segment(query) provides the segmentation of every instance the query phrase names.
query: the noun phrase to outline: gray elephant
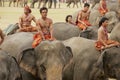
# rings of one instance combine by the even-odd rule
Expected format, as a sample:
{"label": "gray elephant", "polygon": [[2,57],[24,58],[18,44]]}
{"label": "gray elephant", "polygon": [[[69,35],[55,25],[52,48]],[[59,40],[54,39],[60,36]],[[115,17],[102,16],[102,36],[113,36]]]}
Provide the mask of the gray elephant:
{"label": "gray elephant", "polygon": [[43,6],[44,8],[48,2],[48,8],[52,8],[52,4],[54,1],[54,8],[56,8],[57,0],[45,0]]}
{"label": "gray elephant", "polygon": [[112,31],[110,35],[110,39],[115,40],[119,42],[120,42],[120,35],[119,37],[120,31],[119,33],[120,27],[120,23],[118,23]]}
{"label": "gray elephant", "polygon": [[97,67],[103,71],[104,71],[104,73],[108,79],[108,77],[111,78],[115,78],[116,80],[120,80],[120,75],[119,77],[120,71],[120,64],[119,66],[120,62],[119,60],[120,54],[120,46],[119,48],[114,47],[107,49],[102,52],[101,55],[98,60],[96,64]]}
{"label": "gray elephant", "polygon": [[99,0],[92,0],[91,3],[92,3],[92,7],[90,8],[94,8],[96,4],[97,4],[101,1]]}
{"label": "gray elephant", "polygon": [[[107,12],[104,17],[106,17],[110,20],[109,21],[107,29],[109,33],[113,30],[114,26],[119,22],[119,20],[116,15],[117,15],[116,12],[112,11],[108,12]],[[92,10],[90,14],[89,20],[90,22],[93,26],[97,26],[98,27],[99,22],[102,17],[101,18],[100,14],[98,10]]]}
{"label": "gray elephant", "polygon": [[70,49],[71,48],[66,48],[62,43],[62,42],[55,40],[57,41],[44,41],[39,44],[34,50],[32,47],[33,37],[33,33],[29,33],[21,32],[22,33],[17,33],[9,36],[5,38],[4,42],[2,43],[1,48],[7,52],[11,53],[10,54],[10,55],[15,56],[21,68],[22,68],[36,77],[41,78],[41,80],[45,80],[43,79],[50,80],[61,80],[62,78],[62,73],[64,68],[69,62],[72,58],[72,53]]}
{"label": "gray elephant", "polygon": [[[63,80],[106,80],[105,75],[100,73],[102,72],[100,71],[98,72],[99,76],[98,76],[94,79],[90,79],[91,74],[93,71],[94,66],[95,62],[97,62],[99,55],[100,57],[100,52],[96,50],[94,45],[95,41],[94,40],[90,40],[83,38],[79,37],[75,37],[64,41],[62,42],[67,46],[71,47],[73,54],[73,63],[70,65],[68,67],[65,71],[64,73]],[[97,71],[99,70],[98,68]]]}
{"label": "gray elephant", "polygon": [[72,37],[76,37],[79,36],[80,32],[79,28],[74,25],[69,24],[64,22],[56,22],[58,23],[54,23],[53,26],[53,34],[52,35],[58,40],[64,40],[68,39]]}
{"label": "gray elephant", "polygon": [[78,4],[80,1],[80,7],[81,5],[81,1],[79,0],[67,0],[67,7],[71,8],[70,7],[71,3],[73,3],[73,9],[75,6],[75,4],[78,9]]}
{"label": "gray elephant", "polygon": [[38,8],[40,8],[40,6],[43,1],[44,0],[31,0],[31,4],[30,7],[33,8],[34,8],[35,3],[38,2],[39,2]]}
{"label": "gray elephant", "polygon": [[[12,2],[14,7],[17,6],[18,7],[20,3],[21,8],[22,6],[23,8],[26,4],[27,6],[28,0],[9,0],[9,6],[10,8]],[[15,4],[16,2],[16,6]]]}
{"label": "gray elephant", "polygon": [[4,52],[6,51],[0,50],[0,66],[1,64],[0,69],[0,80],[22,80],[22,75],[21,77],[20,69],[18,63],[17,63],[15,58],[9,55],[7,54],[9,53]]}
{"label": "gray elephant", "polygon": [[97,40],[98,34],[98,28],[95,26],[90,26],[92,27],[88,27],[85,31],[81,31],[80,33],[80,37],[82,37],[93,40]]}

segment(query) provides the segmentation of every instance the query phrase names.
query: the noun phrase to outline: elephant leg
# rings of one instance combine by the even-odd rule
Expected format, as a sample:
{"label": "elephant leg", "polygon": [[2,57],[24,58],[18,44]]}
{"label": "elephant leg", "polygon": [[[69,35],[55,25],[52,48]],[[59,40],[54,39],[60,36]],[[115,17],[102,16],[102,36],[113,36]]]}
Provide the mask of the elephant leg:
{"label": "elephant leg", "polygon": [[69,9],[72,2],[68,2],[67,7],[69,7]]}
{"label": "elephant leg", "polygon": [[4,6],[4,0],[3,1],[3,8]]}
{"label": "elephant leg", "polygon": [[52,0],[49,0],[48,4],[48,8],[51,8],[52,6]]}
{"label": "elephant leg", "polygon": [[54,1],[54,8],[56,8],[57,1],[55,0]]}
{"label": "elephant leg", "polygon": [[42,2],[42,0],[39,0],[38,8],[40,8],[40,6]]}
{"label": "elephant leg", "polygon": [[12,1],[9,2],[9,8],[11,5]]}
{"label": "elephant leg", "polygon": [[46,3],[47,5],[48,0],[44,0],[43,5],[43,7],[46,7]]}
{"label": "elephant leg", "polygon": [[93,69],[90,74],[89,80],[108,80],[103,71],[97,68],[93,68]]}
{"label": "elephant leg", "polygon": [[0,7],[2,7],[2,3],[1,0],[0,1]]}

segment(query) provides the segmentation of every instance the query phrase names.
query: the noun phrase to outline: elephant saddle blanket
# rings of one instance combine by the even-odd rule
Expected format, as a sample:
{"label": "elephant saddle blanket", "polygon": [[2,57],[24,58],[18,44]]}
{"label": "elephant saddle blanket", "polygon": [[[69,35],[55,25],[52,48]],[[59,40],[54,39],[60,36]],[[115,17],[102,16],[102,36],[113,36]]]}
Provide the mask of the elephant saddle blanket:
{"label": "elephant saddle blanket", "polygon": [[[96,41],[95,43],[95,47],[98,51],[99,50],[105,49],[105,45],[100,41]],[[103,41],[108,45],[114,44],[117,45],[118,43],[119,42],[112,40],[105,40],[107,41]]]}
{"label": "elephant saddle blanket", "polygon": [[83,24],[79,22],[78,21],[77,25],[81,30],[85,30],[88,26],[91,26],[90,22],[87,20],[83,20],[81,21],[85,24]]}
{"label": "elephant saddle blanket", "polygon": [[[35,48],[39,43],[40,45],[41,41],[43,41],[42,35],[40,33],[36,33],[33,37],[34,41],[33,40],[32,47]],[[49,34],[44,34],[45,41],[46,40],[50,40],[51,41],[55,39],[50,37],[52,36]]]}
{"label": "elephant saddle blanket", "polygon": [[19,32],[33,32],[37,31],[37,28],[32,26],[28,26],[30,27],[24,27],[20,29],[19,28]]}

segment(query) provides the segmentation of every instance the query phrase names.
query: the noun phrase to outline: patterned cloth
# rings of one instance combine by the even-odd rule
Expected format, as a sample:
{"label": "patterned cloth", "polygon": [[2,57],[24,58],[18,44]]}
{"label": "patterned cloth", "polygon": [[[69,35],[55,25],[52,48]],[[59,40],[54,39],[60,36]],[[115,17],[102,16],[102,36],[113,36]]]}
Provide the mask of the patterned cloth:
{"label": "patterned cloth", "polygon": [[82,22],[84,22],[87,26],[86,26],[83,24],[79,22],[78,21],[77,25],[80,29],[84,30],[89,26],[91,26],[91,25],[88,20],[82,20]]}

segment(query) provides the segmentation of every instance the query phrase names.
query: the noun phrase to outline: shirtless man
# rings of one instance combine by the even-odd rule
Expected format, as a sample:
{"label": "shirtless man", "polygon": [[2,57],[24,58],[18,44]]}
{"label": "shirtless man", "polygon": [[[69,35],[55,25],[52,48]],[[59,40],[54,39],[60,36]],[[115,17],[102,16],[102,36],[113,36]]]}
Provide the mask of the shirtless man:
{"label": "shirtless man", "polygon": [[104,17],[105,13],[109,12],[108,11],[106,1],[107,0],[100,0],[100,4],[99,11],[102,17],[103,15]]}
{"label": "shirtless man", "polygon": [[108,19],[105,17],[104,17],[100,20],[99,25],[100,28],[98,30],[98,39],[95,45],[97,50],[100,50],[114,46],[119,46],[120,44],[119,42],[108,39],[107,27],[108,25]]}
{"label": "shirtless man", "polygon": [[52,27],[53,21],[49,18],[47,17],[48,9],[46,7],[42,7],[40,10],[41,17],[42,18],[38,19],[37,24],[38,30],[39,28],[39,33],[35,34],[34,37],[34,41],[32,45],[34,47],[35,47],[43,40],[52,40],[53,39],[52,36]]}
{"label": "shirtless man", "polygon": [[24,8],[24,13],[19,19],[19,28],[18,32],[24,31],[22,32],[28,32],[37,31],[37,28],[32,26],[31,23],[33,20],[36,24],[36,19],[35,18],[31,13],[31,8],[30,10],[29,6],[26,5]]}
{"label": "shirtless man", "polygon": [[80,11],[77,17],[77,22],[76,23],[79,28],[83,30],[86,30],[87,27],[92,25],[90,24],[89,20],[89,17],[90,13],[89,9],[90,5],[87,3],[84,4],[84,9]]}

